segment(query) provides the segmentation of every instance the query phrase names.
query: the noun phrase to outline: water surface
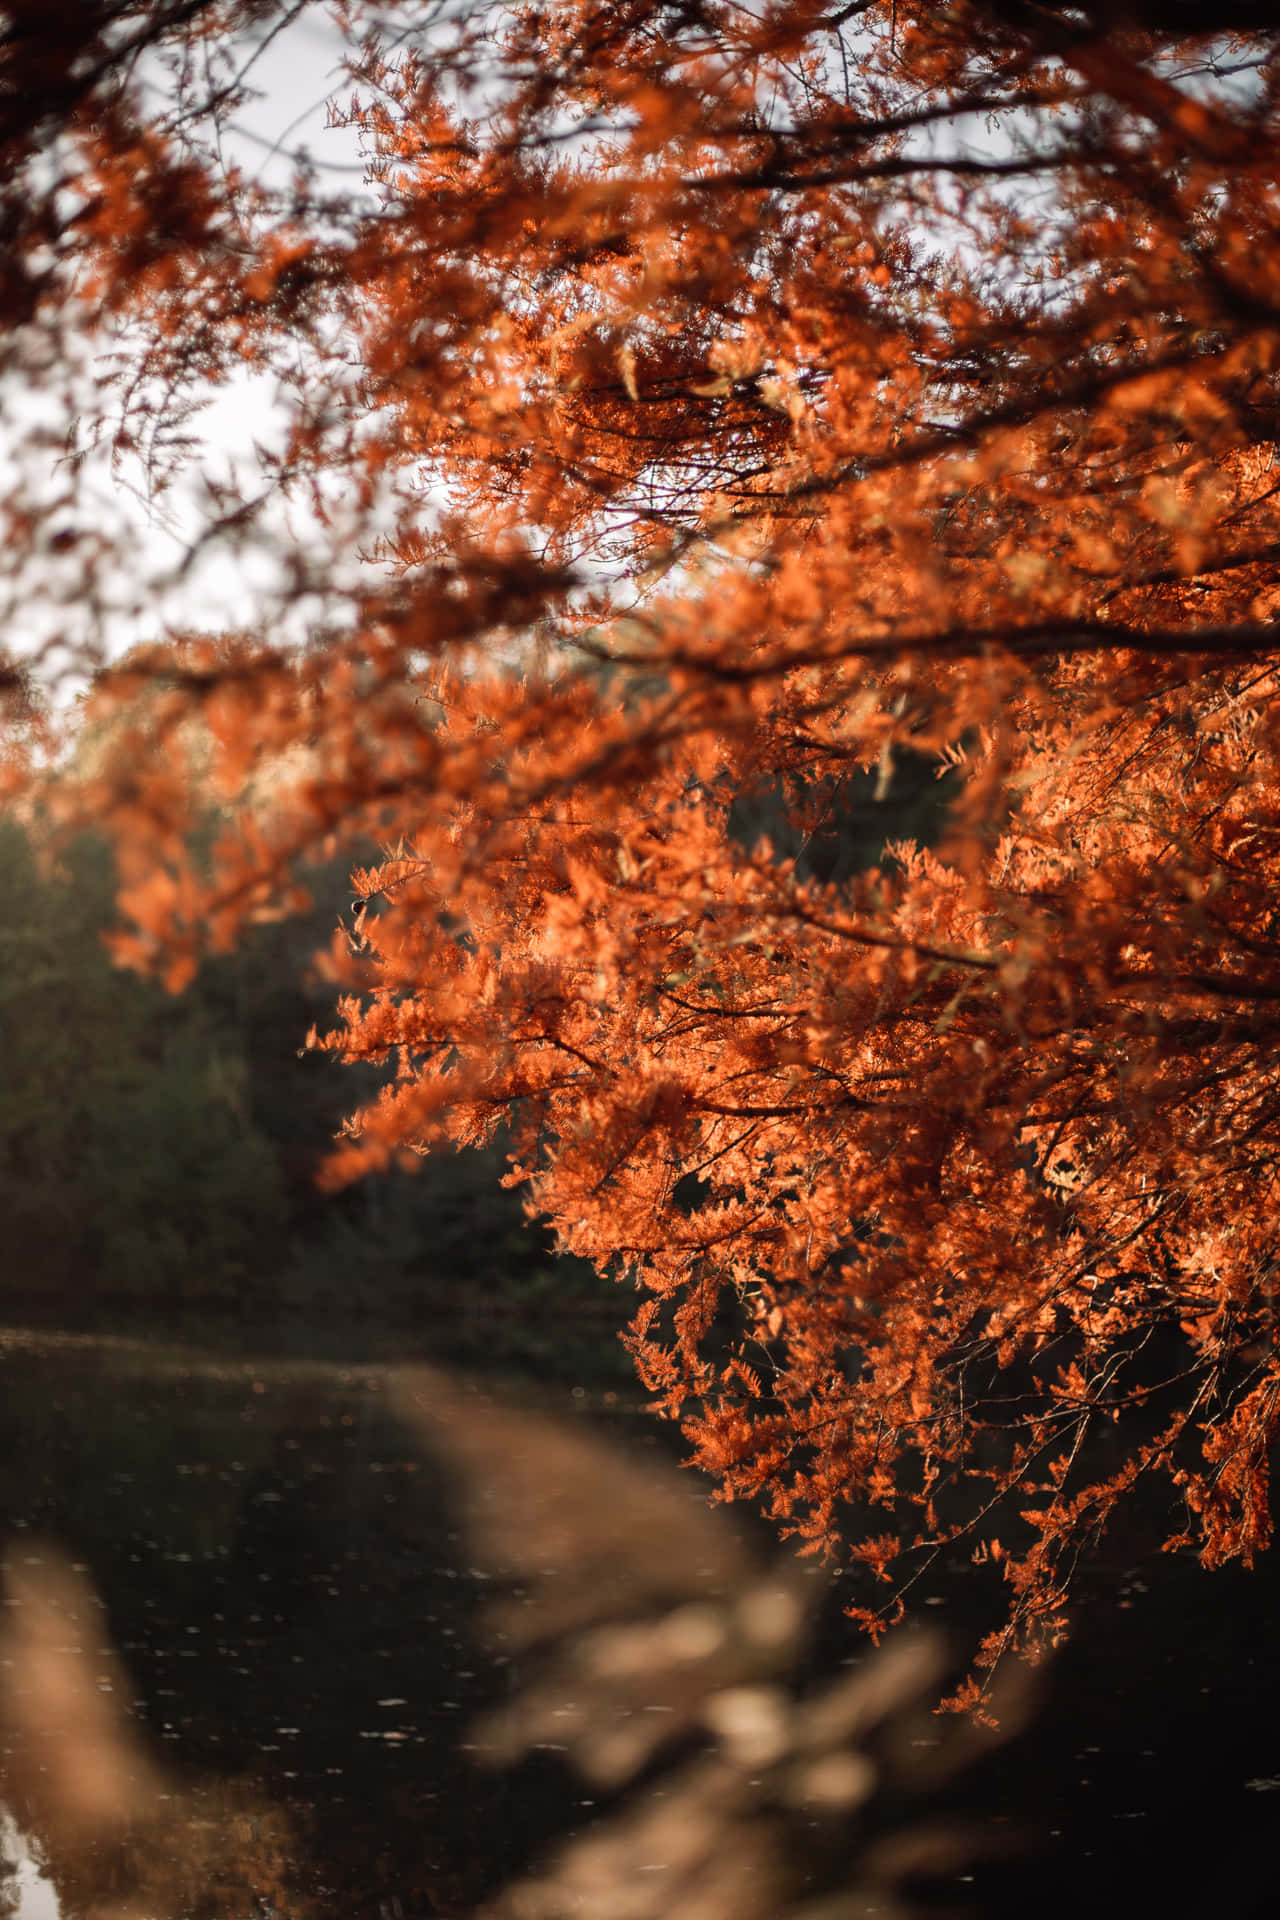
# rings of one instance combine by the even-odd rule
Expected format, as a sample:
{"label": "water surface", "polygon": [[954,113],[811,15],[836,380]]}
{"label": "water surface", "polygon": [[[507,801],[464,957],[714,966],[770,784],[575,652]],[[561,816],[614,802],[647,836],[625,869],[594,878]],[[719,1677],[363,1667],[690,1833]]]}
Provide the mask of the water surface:
{"label": "water surface", "polygon": [[[597,1817],[594,1797],[550,1749],[506,1774],[483,1770],[468,1751],[477,1717],[519,1682],[478,1631],[493,1571],[474,1563],[459,1511],[455,1471],[393,1403],[389,1362],[225,1353],[133,1340],[12,1333],[0,1334],[0,1515],[14,1565],[37,1571],[58,1550],[103,1597],[101,1656],[120,1655],[95,1684],[128,1693],[122,1703],[146,1750],[162,1757],[166,1793],[201,1816],[209,1841],[191,1869],[222,1885],[223,1912],[279,1904],[366,1920],[466,1913],[523,1869],[549,1839]],[[1031,1732],[975,1771],[945,1803],[971,1812],[993,1835],[1024,1829],[1036,1844],[1030,1856],[977,1872],[966,1890],[983,1914],[1131,1911],[1136,1902],[1186,1912],[1189,1886],[1236,1916],[1274,1910],[1269,1838],[1280,1803],[1280,1695],[1274,1555],[1253,1576],[1146,1558],[1142,1522],[1110,1543],[1085,1583],[1078,1630]],[[0,1898],[20,1920],[70,1920],[92,1902],[12,1817],[0,1835],[11,1868]],[[598,1421],[655,1462],[670,1457],[670,1438],[616,1392],[563,1387],[551,1399],[587,1435]],[[922,1597],[930,1614],[972,1639],[993,1596],[969,1563],[957,1559]],[[863,1656],[830,1599],[809,1678]],[[243,1888],[226,1862],[240,1848]]]}

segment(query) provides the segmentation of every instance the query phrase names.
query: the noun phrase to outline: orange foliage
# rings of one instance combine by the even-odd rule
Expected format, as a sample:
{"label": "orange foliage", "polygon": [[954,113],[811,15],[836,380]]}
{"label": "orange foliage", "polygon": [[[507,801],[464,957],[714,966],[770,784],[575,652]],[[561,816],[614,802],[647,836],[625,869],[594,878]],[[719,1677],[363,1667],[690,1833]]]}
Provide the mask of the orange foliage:
{"label": "orange foliage", "polygon": [[[174,151],[93,128],[84,160],[96,197],[66,244],[96,253],[87,294],[108,302],[175,410],[242,363],[307,365],[272,491],[310,504],[366,567],[327,574],[298,543],[285,595],[322,610],[313,643],[291,651],[272,628],[100,669],[97,711],[135,697],[139,677],[206,727],[212,775],[247,801],[198,870],[183,852],[183,784],[108,727],[87,802],[118,814],[132,850],[127,909],[179,973],[199,937],[223,940],[334,835],[374,835],[394,851],[355,881],[363,910],[331,959],[348,984],[340,1030],[316,1043],[397,1071],[333,1156],[335,1181],[402,1153],[513,1131],[517,1169],[564,1244],[637,1284],[636,1365],[727,1494],[760,1500],[801,1541],[866,1568],[868,1626],[939,1546],[968,1535],[1007,1576],[1016,1640],[1056,1634],[1072,1567],[1142,1472],[1170,1475],[1186,1514],[1173,1527],[1212,1564],[1267,1543],[1266,1465],[1280,1407],[1273,1220],[1280,1160],[1280,486],[1280,43],[1268,8],[866,4],[556,1],[437,20],[350,14],[362,127],[378,204],[248,194]],[[836,884],[734,830],[735,800],[780,790],[799,833],[820,832],[850,774],[912,749],[960,775],[945,835]],[[139,214],[170,183],[180,270],[162,271]],[[249,500],[221,504],[217,535],[280,525]]]}

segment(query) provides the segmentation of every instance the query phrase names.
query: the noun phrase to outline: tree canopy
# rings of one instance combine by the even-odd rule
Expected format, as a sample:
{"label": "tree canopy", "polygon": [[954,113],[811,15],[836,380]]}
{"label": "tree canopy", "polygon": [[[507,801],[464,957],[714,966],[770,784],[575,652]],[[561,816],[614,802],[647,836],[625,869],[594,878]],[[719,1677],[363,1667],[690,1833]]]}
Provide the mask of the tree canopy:
{"label": "tree canopy", "polygon": [[[512,1129],[514,1169],[564,1245],[637,1285],[636,1365],[728,1494],[760,1500],[791,1533],[866,1570],[858,1617],[877,1628],[931,1556],[961,1540],[1005,1568],[1012,1613],[984,1656],[1057,1632],[1074,1563],[1141,1475],[1168,1478],[1170,1544],[1248,1561],[1268,1540],[1267,1463],[1280,1411],[1272,1218],[1278,1159],[1280,430],[1280,35],[1262,6],[684,2],[340,7],[367,180],[336,190],[304,162],[272,191],[225,162],[217,127],[242,98],[252,44],[303,11],[230,3],[165,6],[8,10],[6,352],[69,446],[61,492],[19,473],[7,501],[12,605],[42,604],[45,672],[89,671],[104,750],[60,804],[115,824],[123,880],[120,955],[183,985],[201,953],[287,901],[301,862],[370,836],[384,847],[329,955],[348,988],[339,1029],[314,1043],[396,1073],[349,1125],[329,1177]],[[181,562],[142,586],[76,493],[98,457],[156,499],[184,484],[209,396],[248,377],[271,385],[278,424],[251,481],[206,480]],[[869,773],[887,795],[903,756],[930,756],[951,794],[935,845],[892,835],[853,871],[805,860]],[[254,581],[255,622],[218,633],[181,596],[209,565]],[[213,785],[231,823],[196,856],[191,828]],[[773,838],[743,831],[760,794],[778,797]]]}

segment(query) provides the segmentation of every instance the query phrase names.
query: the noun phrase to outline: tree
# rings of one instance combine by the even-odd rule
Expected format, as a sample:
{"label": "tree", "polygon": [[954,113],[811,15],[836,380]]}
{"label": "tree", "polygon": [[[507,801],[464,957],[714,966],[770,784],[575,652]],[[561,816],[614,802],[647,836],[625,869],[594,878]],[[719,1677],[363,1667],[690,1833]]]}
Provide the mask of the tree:
{"label": "tree", "polygon": [[[130,1326],[170,1313],[231,1311],[237,1334],[248,1321],[286,1327],[310,1339],[318,1317],[344,1330],[373,1314],[381,1326],[446,1319],[435,1345],[451,1358],[535,1355],[567,1372],[582,1365],[582,1334],[608,1314],[614,1333],[627,1317],[611,1286],[580,1263],[571,1275],[525,1218],[518,1195],[496,1191],[504,1163],[501,1141],[486,1154],[444,1155],[413,1175],[393,1168],[337,1193],[317,1191],[314,1175],[350,1102],[352,1073],[298,1045],[310,1022],[332,1018],[333,989],[307,964],[345,894],[346,861],[314,877],[317,903],[305,917],[252,928],[229,956],[210,956],[181,997],[112,965],[106,939],[114,929],[116,880],[109,848],[98,835],[76,838],[52,861],[39,821],[0,817],[0,1048],[7,1066],[0,1094],[0,1207],[7,1253],[0,1281],[3,1312]],[[610,1341],[603,1358],[623,1375],[626,1357]],[[369,1068],[363,1076],[369,1098],[384,1076]]]}
{"label": "tree", "polygon": [[[1012,1617],[983,1655],[1055,1634],[1075,1559],[1143,1475],[1172,1481],[1171,1543],[1248,1561],[1268,1540],[1266,1465],[1280,1411],[1270,1215],[1280,1147],[1275,896],[1280,825],[1277,138],[1280,38],[1258,8],[778,3],[768,9],[559,0],[555,6],[344,14],[374,198],[321,196],[305,170],[275,199],[218,170],[204,120],[180,92],[128,171],[82,103],[67,123],[86,209],[42,244],[79,267],[86,319],[118,341],[116,450],[173,449],[193,406],[246,363],[283,383],[289,428],[256,493],[218,492],[188,554],[284,552],[255,632],[162,638],[97,671],[94,701],[137,704],[87,797],[120,831],[127,957],[187,979],[204,942],[228,945],[312,851],[371,834],[389,857],[354,876],[357,912],[332,953],[351,990],[330,1049],[397,1067],[394,1083],[352,1121],[330,1177],[513,1128],[515,1167],[565,1246],[634,1281],[644,1294],[631,1336],[640,1373],[730,1495],[762,1500],[788,1531],[867,1570],[866,1624],[880,1626],[923,1561],[961,1539],[1004,1566]],[[782,794],[790,849],[825,831],[850,778],[926,754],[959,784],[938,846],[891,840],[874,867],[836,879],[740,830],[744,795]],[[217,746],[210,777],[247,803],[201,867],[187,857],[200,779],[183,777],[182,724],[197,708]],[[226,51],[250,14],[230,11],[156,29]]]}
{"label": "tree", "polygon": [[66,850],[58,874],[41,875],[27,838],[11,820],[0,819],[0,1039],[7,1067],[0,1095],[0,1195],[5,1223],[5,1292],[38,1304],[80,1302],[90,1313],[104,1301],[241,1296],[255,1267],[282,1253],[285,1208],[273,1148],[249,1109],[249,1062],[236,1051],[234,1034],[194,1000],[170,1002],[156,987],[113,968],[99,938],[111,921],[112,865],[102,841],[83,838]]}

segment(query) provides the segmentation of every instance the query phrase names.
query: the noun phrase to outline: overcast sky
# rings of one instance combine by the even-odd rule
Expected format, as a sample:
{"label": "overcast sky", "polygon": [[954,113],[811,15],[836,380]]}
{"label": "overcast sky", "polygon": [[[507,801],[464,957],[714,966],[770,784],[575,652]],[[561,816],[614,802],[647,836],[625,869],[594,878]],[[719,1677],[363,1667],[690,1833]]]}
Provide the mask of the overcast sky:
{"label": "overcast sky", "polygon": [[[201,499],[201,477],[238,480],[248,492],[257,492],[255,444],[280,444],[284,418],[271,380],[247,374],[216,391],[197,424],[206,446],[187,477],[154,502],[147,499],[142,461],[114,469],[106,455],[93,455],[74,474],[62,457],[66,420],[55,395],[24,385],[20,374],[6,382],[4,411],[9,437],[0,440],[0,480],[20,472],[36,498],[66,501],[65,515],[54,517],[58,532],[100,535],[115,551],[99,575],[117,612],[97,634],[114,654],[160,635],[166,625],[215,631],[257,624],[280,578],[275,556],[289,544],[283,525],[278,544],[268,537],[233,555],[216,548],[187,571],[180,588],[160,598],[154,584],[173,574],[208,513]],[[355,132],[326,126],[329,102],[349,90],[342,65],[343,40],[318,8],[271,39],[253,62],[248,81],[257,93],[220,132],[218,145],[225,162],[267,186],[287,189],[300,151],[315,163],[320,191],[359,193],[364,169]],[[63,557],[44,555],[32,577],[35,591],[11,590],[5,630],[21,651],[34,653],[61,633],[72,651],[78,640],[89,638],[97,618],[78,582],[79,551],[73,542]],[[165,79],[154,70],[146,83],[154,106],[163,104]],[[289,510],[295,536],[308,531],[305,507]]]}

